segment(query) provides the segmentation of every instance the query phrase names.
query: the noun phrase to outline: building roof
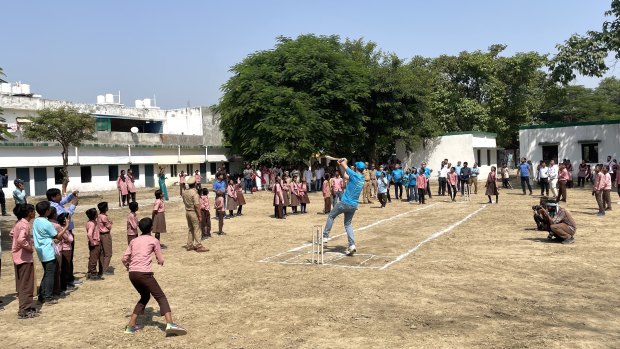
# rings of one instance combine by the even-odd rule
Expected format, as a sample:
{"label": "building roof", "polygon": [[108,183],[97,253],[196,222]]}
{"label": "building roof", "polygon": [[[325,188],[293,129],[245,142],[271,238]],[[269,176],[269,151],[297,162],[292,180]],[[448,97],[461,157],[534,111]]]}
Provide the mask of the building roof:
{"label": "building roof", "polygon": [[603,125],[616,124],[620,124],[620,119],[615,120],[604,120],[586,121],[565,123],[555,123],[532,125],[521,125],[519,129],[535,129],[558,128],[565,127],[582,126]]}
{"label": "building roof", "polygon": [[443,136],[461,135],[465,135],[470,134],[476,136],[480,136],[497,137],[497,134],[495,133],[479,131],[459,131],[457,132],[449,132],[442,135]]}

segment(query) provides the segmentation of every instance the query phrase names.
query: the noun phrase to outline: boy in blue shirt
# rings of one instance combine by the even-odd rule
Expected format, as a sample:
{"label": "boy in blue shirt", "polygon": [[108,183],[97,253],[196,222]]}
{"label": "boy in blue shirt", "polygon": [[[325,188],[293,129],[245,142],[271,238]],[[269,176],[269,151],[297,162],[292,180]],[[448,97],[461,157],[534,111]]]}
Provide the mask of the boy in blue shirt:
{"label": "boy in blue shirt", "polygon": [[39,303],[52,305],[57,303],[57,300],[52,297],[56,268],[56,252],[54,248],[54,240],[60,240],[69,227],[69,220],[66,220],[61,232],[57,232],[53,225],[47,218],[51,212],[51,206],[49,201],[40,201],[35,208],[40,217],[35,218],[32,224],[32,230],[35,249],[39,259],[42,263],[44,273],[40,285],[38,299]]}
{"label": "boy in blue shirt", "polygon": [[353,217],[358,205],[359,197],[363,189],[365,180],[362,173],[365,168],[365,162],[359,162],[355,163],[355,171],[347,167],[347,158],[343,158],[337,161],[345,177],[348,182],[342,198],[331,211],[328,216],[324,229],[323,236],[326,241],[332,228],[334,219],[340,214],[344,214],[344,225],[348,240],[348,247],[346,251],[346,256],[352,256],[356,251],[354,235],[353,229],[351,224]]}
{"label": "boy in blue shirt", "polygon": [[415,167],[411,169],[413,170],[409,176],[409,192],[408,199],[410,203],[418,202],[417,201],[417,182],[416,178],[418,173],[417,169]]}

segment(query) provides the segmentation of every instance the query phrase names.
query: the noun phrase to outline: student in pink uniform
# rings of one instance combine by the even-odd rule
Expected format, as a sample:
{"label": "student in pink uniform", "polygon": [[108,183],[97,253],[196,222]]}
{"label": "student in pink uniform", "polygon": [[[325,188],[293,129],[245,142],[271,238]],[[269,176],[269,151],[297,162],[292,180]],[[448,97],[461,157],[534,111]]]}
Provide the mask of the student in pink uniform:
{"label": "student in pink uniform", "polygon": [[208,188],[202,188],[200,197],[201,217],[202,218],[200,223],[201,233],[201,241],[211,237],[211,231],[210,204],[208,196],[209,192]]}
{"label": "student in pink uniform", "polygon": [[330,179],[330,175],[326,172],[324,175],[324,181],[322,186],[322,190],[324,201],[324,209],[322,213],[327,214],[331,211],[332,207],[331,206],[332,188]]}
{"label": "student in pink uniform", "polygon": [[596,215],[599,216],[605,216],[605,206],[603,194],[605,186],[605,176],[603,172],[604,166],[596,165],[595,169],[594,178],[594,185],[593,189],[592,194],[596,199],[598,205],[599,211]]}
{"label": "student in pink uniform", "polygon": [[612,209],[611,202],[611,198],[612,180],[609,168],[605,167],[603,169],[604,179],[603,196],[603,200],[605,208],[605,211],[611,211]]}
{"label": "student in pink uniform", "polygon": [[135,180],[132,169],[131,168],[127,170],[127,173],[126,180],[128,195],[128,203],[131,202],[136,202],[136,193]]}
{"label": "student in pink uniform", "polygon": [[112,255],[112,242],[111,229],[113,223],[107,214],[108,210],[108,202],[102,202],[97,205],[100,214],[97,217],[97,222],[101,245],[100,267],[99,274],[100,276],[104,274],[109,275],[114,275],[114,270],[110,266]]}
{"label": "student in pink uniform", "polygon": [[272,188],[273,188],[274,197],[273,201],[274,209],[274,218],[279,219],[285,219],[283,206],[285,201],[284,196],[285,194],[281,183],[281,179],[278,175],[275,179],[275,183]]}
{"label": "student in pink uniform", "polygon": [[234,180],[230,179],[228,181],[228,185],[226,189],[227,198],[226,207],[229,212],[229,214],[228,218],[233,218],[234,216],[234,210],[237,209],[237,191],[235,188]]}
{"label": "student in pink uniform", "polygon": [[425,196],[427,188],[427,185],[428,181],[425,175],[425,169],[423,166],[417,175],[416,182],[418,190],[418,200],[419,204],[425,204]]}
{"label": "student in pink uniform", "polygon": [[[60,290],[63,292],[67,291],[70,286],[72,275],[72,266],[73,254],[72,247],[74,240],[74,236],[71,230],[67,230],[62,237],[58,246],[60,254]],[[64,225],[66,220],[70,219],[67,213],[63,213],[57,216],[58,225],[61,230]]]}
{"label": "student in pink uniform", "polygon": [[160,308],[160,315],[164,316],[167,324],[165,331],[167,336],[176,335],[185,335],[187,331],[173,322],[171,309],[164,293],[154,277],[151,266],[153,256],[155,256],[159,265],[164,266],[164,258],[161,252],[160,244],[158,240],[150,235],[153,225],[152,219],[148,218],[142,218],[138,224],[142,235],[131,241],[122,258],[122,262],[129,272],[129,279],[136,290],[140,295],[140,299],[134,308],[128,324],[125,329],[125,333],[133,333],[144,328],[136,324],[139,315],[143,315],[146,306],[150,299],[151,295],[155,298]]}
{"label": "student in pink uniform", "polygon": [[137,202],[132,202],[128,204],[130,211],[127,217],[127,242],[128,244],[134,239],[138,236],[137,213],[139,206]]}
{"label": "student in pink uniform", "polygon": [[238,178],[235,187],[237,198],[236,196],[237,206],[238,204],[237,212],[237,216],[239,216],[243,215],[242,213],[242,209],[243,207],[246,203],[243,192],[242,183],[240,178]]}
{"label": "student in pink uniform", "polygon": [[15,278],[17,298],[19,302],[18,315],[19,319],[26,319],[35,317],[39,315],[35,308],[32,306],[35,286],[34,273],[34,260],[33,256],[34,250],[34,243],[30,227],[30,223],[35,217],[35,207],[30,204],[17,204],[13,211],[18,220],[13,227],[9,235],[12,239],[11,253],[15,271]]}
{"label": "student in pink uniform", "polygon": [[331,179],[332,187],[332,208],[334,208],[341,198],[344,190],[344,182],[342,177],[341,176],[340,171],[336,170],[334,178]]}
{"label": "student in pink uniform", "polygon": [[202,177],[199,171],[200,170],[195,170],[194,176],[196,185],[196,189],[199,193],[201,189],[201,183]]}
{"label": "student in pink uniform", "polygon": [[127,200],[128,192],[127,182],[127,178],[125,174],[125,170],[121,170],[121,172],[117,180],[117,188],[119,191],[121,195],[122,199],[122,206],[125,206]]}
{"label": "student in pink uniform", "polygon": [[301,181],[303,182],[300,182],[297,189],[298,193],[298,197],[300,205],[300,210],[302,214],[308,213],[307,212],[307,204],[311,202],[310,201],[307,193],[308,191],[307,183],[305,181]]}
{"label": "student in pink uniform", "polygon": [[87,272],[87,278],[94,281],[103,280],[103,277],[97,273],[97,264],[101,258],[101,247],[100,236],[97,221],[98,214],[96,208],[90,208],[85,213],[88,219],[85,225],[87,235],[89,251],[89,256]]}
{"label": "student in pink uniform", "polygon": [[[165,214],[165,205],[162,199],[163,194],[161,190],[156,190],[154,194],[155,196],[155,201],[153,207],[152,215],[151,219],[153,220],[153,232],[155,233],[155,237],[159,242],[162,234],[167,232]],[[162,244],[161,248],[165,249],[167,247]]]}
{"label": "student in pink uniform", "polygon": [[180,195],[182,196],[184,189],[185,191],[186,175],[184,171],[181,171],[178,176],[180,176],[179,177]]}
{"label": "student in pink uniform", "polygon": [[450,171],[447,175],[448,192],[451,198],[451,201],[455,201],[456,194],[457,190],[458,179],[458,175],[456,172],[456,168],[451,166]]}

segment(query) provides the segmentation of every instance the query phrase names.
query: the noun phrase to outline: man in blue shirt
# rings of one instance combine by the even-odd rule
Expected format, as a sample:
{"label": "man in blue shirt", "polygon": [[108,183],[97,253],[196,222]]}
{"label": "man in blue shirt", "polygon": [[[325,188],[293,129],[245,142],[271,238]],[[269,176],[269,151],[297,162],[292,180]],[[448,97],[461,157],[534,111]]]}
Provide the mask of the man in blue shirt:
{"label": "man in blue shirt", "polygon": [[226,189],[226,183],[224,179],[224,177],[222,173],[218,173],[216,177],[216,180],[213,185],[213,189],[216,193],[219,191],[220,191],[224,192]]}
{"label": "man in blue shirt", "polygon": [[348,182],[345,190],[340,202],[338,202],[328,215],[323,234],[324,239],[328,239],[332,228],[334,219],[340,214],[344,214],[344,225],[348,240],[348,247],[346,251],[346,256],[352,256],[356,251],[354,235],[353,229],[351,224],[354,214],[357,209],[359,197],[363,189],[365,180],[362,173],[365,168],[365,163],[360,161],[355,163],[355,171],[351,170],[347,165],[347,159],[343,158],[338,161],[341,171]]}
{"label": "man in blue shirt", "polygon": [[400,164],[396,163],[395,168],[392,172],[392,177],[394,182],[395,192],[395,196],[396,200],[402,199],[403,185],[402,183],[404,174],[402,169],[400,168]]}
{"label": "man in blue shirt", "polygon": [[463,184],[460,177],[461,173],[461,170],[463,166],[461,165],[461,161],[458,161],[456,166],[455,167],[455,173],[456,173],[458,177],[457,186],[457,191],[460,191]]}
{"label": "man in blue shirt", "polygon": [[[57,215],[64,213],[68,215],[67,220],[69,223],[68,230],[72,235],[72,231],[74,228],[74,223],[72,220],[72,215],[73,215],[77,205],[77,196],[79,192],[76,190],[63,198],[60,189],[56,188],[51,188],[46,191],[46,196],[51,206],[55,208]],[[81,284],[80,281],[75,280],[74,273],[73,256],[67,266],[68,284],[68,288],[71,289]],[[71,246],[72,256],[74,253],[75,243],[72,241]],[[65,204],[70,204],[69,209],[65,209]]]}
{"label": "man in blue shirt", "polygon": [[527,165],[526,158],[522,158],[521,161],[520,166],[519,164],[517,173],[520,177],[522,190],[524,196],[526,193],[526,188],[525,190],[526,183],[529,190],[529,194],[532,195],[532,188],[529,180],[530,172],[530,167],[528,163]]}
{"label": "man in blue shirt", "polygon": [[54,281],[56,269],[56,257],[53,239],[60,239],[67,229],[69,220],[67,219],[62,231],[59,234],[47,218],[51,212],[51,204],[47,201],[41,201],[36,206],[36,210],[39,215],[33,222],[32,227],[33,240],[35,249],[43,267],[44,273],[40,286],[38,298],[39,303],[55,304],[57,301],[53,299],[53,295]]}

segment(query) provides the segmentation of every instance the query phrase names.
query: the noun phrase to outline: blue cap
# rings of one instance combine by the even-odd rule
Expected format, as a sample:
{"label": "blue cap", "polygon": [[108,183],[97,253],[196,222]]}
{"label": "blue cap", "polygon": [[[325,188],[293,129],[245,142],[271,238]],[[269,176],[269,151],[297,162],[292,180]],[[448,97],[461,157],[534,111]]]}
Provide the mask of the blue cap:
{"label": "blue cap", "polygon": [[360,171],[364,170],[365,168],[366,167],[364,162],[359,161],[355,163],[355,167]]}

